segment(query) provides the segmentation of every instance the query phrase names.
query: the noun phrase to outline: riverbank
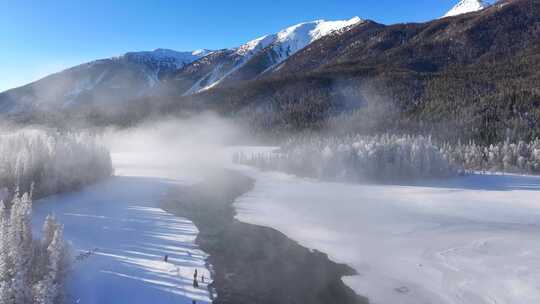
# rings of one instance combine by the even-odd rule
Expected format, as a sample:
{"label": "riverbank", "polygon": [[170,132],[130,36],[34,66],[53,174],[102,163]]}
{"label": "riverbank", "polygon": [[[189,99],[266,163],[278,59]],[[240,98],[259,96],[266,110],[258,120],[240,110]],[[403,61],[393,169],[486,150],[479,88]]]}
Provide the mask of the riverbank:
{"label": "riverbank", "polygon": [[354,270],[346,265],[335,263],[329,260],[326,254],[304,248],[275,229],[243,223],[235,219],[235,211],[232,204],[237,197],[253,188],[254,183],[252,179],[234,171],[219,171],[193,186],[179,186],[169,192],[161,207],[169,212],[189,219],[200,229],[196,242],[201,248],[210,255],[207,262],[212,265],[214,282],[211,286],[219,296],[213,303],[228,304],[269,303],[351,304],[368,303],[367,299],[357,295],[341,281],[341,277],[355,274]]}

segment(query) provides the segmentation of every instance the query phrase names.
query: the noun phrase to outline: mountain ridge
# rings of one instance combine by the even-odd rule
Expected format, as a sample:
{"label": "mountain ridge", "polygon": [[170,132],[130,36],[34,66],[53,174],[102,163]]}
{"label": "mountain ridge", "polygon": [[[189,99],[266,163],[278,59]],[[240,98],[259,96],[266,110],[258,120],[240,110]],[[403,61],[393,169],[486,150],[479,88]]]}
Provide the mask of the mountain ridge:
{"label": "mountain ridge", "polygon": [[[128,52],[120,56],[96,60],[81,64],[50,75],[26,85],[0,93],[0,111],[15,113],[34,110],[54,110],[70,107],[89,106],[94,105],[103,107],[110,103],[116,104],[144,96],[154,96],[170,91],[171,83],[175,84],[174,94],[180,93],[184,95],[191,94],[217,86],[231,75],[238,79],[239,70],[255,56],[265,52],[273,54],[272,65],[281,62],[313,41],[333,32],[362,21],[359,17],[343,21],[331,21],[319,20],[297,24],[286,28],[274,34],[266,35],[250,41],[238,47],[213,51],[205,49],[185,52],[180,52],[168,49],[157,49],[150,51]],[[164,82],[168,82],[168,87],[162,88]],[[271,66],[264,66],[265,70]]]}
{"label": "mountain ridge", "polygon": [[[223,82],[227,82],[227,78],[233,78],[233,81],[252,79],[282,62],[295,53],[317,40],[336,31],[361,23],[363,20],[358,17],[354,17],[348,20],[332,21],[318,20],[300,23],[286,28],[274,34],[265,35],[250,41],[236,48],[222,50],[222,56],[217,59],[214,63],[206,63],[214,66],[214,68],[201,74],[197,69],[198,62],[193,62],[191,69],[189,67],[184,71],[180,69],[174,78],[180,81],[189,82],[193,73],[199,73],[199,77],[183,95],[187,95],[199,92],[216,86]],[[259,67],[247,71],[245,75],[241,75],[243,67],[249,65],[251,60],[261,56],[265,56],[264,62],[258,61]],[[182,87],[186,86],[188,84],[183,84]]]}
{"label": "mountain ridge", "polygon": [[472,140],[486,144],[503,141],[507,138],[531,140],[540,135],[540,73],[540,0],[503,0],[483,10],[422,23],[384,25],[371,21],[367,21],[339,35],[323,37],[289,58],[274,72],[254,80],[228,84],[190,96],[168,98],[161,101],[168,114],[186,107],[210,108],[226,115],[240,116],[251,129],[270,130],[275,133],[286,130],[321,129],[342,113],[355,112],[347,127],[336,127],[345,130],[353,129],[359,132],[419,132],[437,134],[445,140]]}

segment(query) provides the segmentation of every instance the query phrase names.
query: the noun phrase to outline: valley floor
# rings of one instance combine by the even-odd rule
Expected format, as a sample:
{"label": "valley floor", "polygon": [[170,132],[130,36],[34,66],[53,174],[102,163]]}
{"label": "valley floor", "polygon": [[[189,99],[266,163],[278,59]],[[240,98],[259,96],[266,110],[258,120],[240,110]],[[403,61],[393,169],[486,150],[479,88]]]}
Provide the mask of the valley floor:
{"label": "valley floor", "polygon": [[[540,177],[508,175],[476,175],[412,185],[365,185],[322,182],[274,172],[263,172],[248,167],[232,165],[238,171],[256,180],[253,190],[236,199],[237,219],[244,222],[274,228],[302,245],[328,254],[331,260],[349,265],[357,271],[358,275],[343,278],[344,282],[361,295],[368,297],[371,303],[536,303],[540,301]],[[191,287],[194,269],[210,278],[205,262],[207,255],[194,243],[199,231],[192,222],[182,217],[177,217],[159,208],[161,199],[175,186],[196,184],[200,180],[195,171],[185,171],[162,164],[146,165],[129,155],[113,155],[117,176],[77,192],[53,196],[34,203],[34,228],[37,233],[47,214],[54,213],[65,226],[65,237],[72,245],[76,258],[68,283],[68,303],[193,303],[210,303],[211,297],[204,283],[199,289]],[[162,261],[165,254],[169,254],[169,262]],[[230,153],[222,159],[230,159]]]}
{"label": "valley floor", "polygon": [[[183,178],[155,168],[144,168],[135,166],[126,155],[113,155],[117,176],[79,191],[50,197],[34,203],[34,227],[36,235],[46,215],[52,212],[65,227],[65,238],[71,243],[75,259],[72,271],[68,279],[68,303],[94,304],[111,303],[161,303],[191,303],[194,298],[199,304],[212,302],[206,284],[201,284],[198,289],[192,286],[193,274],[196,268],[200,274],[210,279],[210,274],[205,265],[206,254],[194,244],[198,231],[191,221],[177,217],[158,208],[160,200],[171,187],[180,184],[192,183],[194,178]],[[168,262],[162,261],[165,255],[169,256]]]}
{"label": "valley floor", "polygon": [[275,228],[304,246],[326,252],[333,261],[347,264],[357,270],[360,275],[344,278],[345,282],[359,294],[367,296],[371,303],[540,303],[540,177],[508,175],[473,175],[442,181],[426,182],[414,185],[367,185],[321,182],[274,172],[263,172],[245,167],[236,167],[257,181],[253,190],[236,200],[237,218],[241,221]]}

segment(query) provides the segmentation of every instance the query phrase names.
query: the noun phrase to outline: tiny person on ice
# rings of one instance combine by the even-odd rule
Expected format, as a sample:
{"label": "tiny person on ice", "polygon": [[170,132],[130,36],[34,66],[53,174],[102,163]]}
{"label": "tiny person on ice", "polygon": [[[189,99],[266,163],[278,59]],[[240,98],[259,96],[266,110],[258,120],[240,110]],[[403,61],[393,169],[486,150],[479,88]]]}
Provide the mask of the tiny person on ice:
{"label": "tiny person on ice", "polygon": [[198,274],[197,269],[195,269],[193,277],[194,277],[193,282],[193,287],[198,288],[199,286],[197,279]]}

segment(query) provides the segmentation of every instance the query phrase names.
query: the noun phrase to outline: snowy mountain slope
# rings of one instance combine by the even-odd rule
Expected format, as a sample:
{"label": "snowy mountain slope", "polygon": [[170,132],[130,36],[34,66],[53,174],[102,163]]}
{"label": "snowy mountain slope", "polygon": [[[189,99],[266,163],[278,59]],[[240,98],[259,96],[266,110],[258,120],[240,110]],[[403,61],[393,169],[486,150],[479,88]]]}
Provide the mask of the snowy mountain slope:
{"label": "snowy mountain slope", "polygon": [[[335,33],[362,22],[361,18],[355,17],[349,20],[335,21],[319,20],[297,24],[284,29],[275,34],[266,35],[253,40],[233,49],[220,50],[222,56],[206,63],[206,73],[201,74],[197,68],[201,62],[194,62],[191,67],[182,70],[175,76],[176,80],[190,80],[194,83],[184,94],[189,94],[208,89],[227,81],[231,82],[236,81],[253,79],[285,60],[314,41],[328,35]],[[197,79],[193,81],[194,72],[199,75]]]}
{"label": "snowy mountain slope", "polygon": [[446,13],[443,17],[447,17],[459,15],[467,13],[474,12],[487,8],[489,5],[488,3],[482,0],[460,0],[460,2],[454,6],[451,10]]}
{"label": "snowy mountain slope", "polygon": [[358,17],[351,18],[353,19],[342,21],[329,21],[319,20],[312,22],[299,24],[280,31],[271,46],[278,57],[275,61],[280,62],[302,49],[314,41],[332,33],[364,21]]}
{"label": "snowy mountain slope", "polygon": [[4,112],[17,112],[34,109],[45,110],[77,106],[98,105],[106,105],[112,102],[117,103],[148,94],[159,85],[161,79],[195,60],[209,54],[209,50],[200,50],[192,52],[180,52],[164,49],[157,49],[149,52],[131,52],[118,57],[93,61],[51,75],[25,86],[0,93],[0,109]]}
{"label": "snowy mountain slope", "polygon": [[178,69],[194,61],[211,53],[211,51],[204,49],[198,50],[191,52],[179,52],[167,49],[157,49],[152,51],[133,52],[129,52],[122,56],[129,61],[137,62],[151,66],[167,68]]}

